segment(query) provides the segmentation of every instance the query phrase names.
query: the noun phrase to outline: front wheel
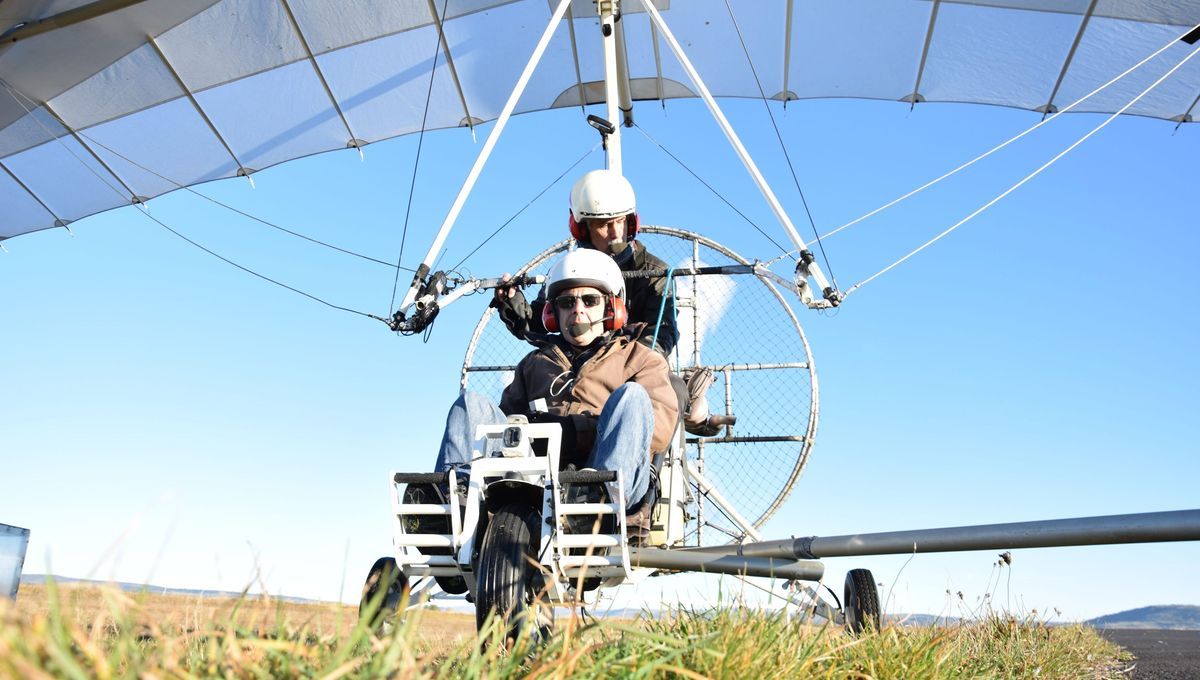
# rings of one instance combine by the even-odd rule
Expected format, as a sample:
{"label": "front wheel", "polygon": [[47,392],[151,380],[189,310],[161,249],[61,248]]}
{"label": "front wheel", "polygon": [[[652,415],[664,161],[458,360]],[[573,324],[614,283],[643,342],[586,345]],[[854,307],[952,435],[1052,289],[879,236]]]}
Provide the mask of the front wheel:
{"label": "front wheel", "polygon": [[872,573],[866,569],[851,569],[846,575],[844,590],[845,624],[846,630],[853,635],[858,636],[866,630],[879,631],[881,627],[881,611],[877,588]]}
{"label": "front wheel", "polygon": [[542,576],[536,553],[537,543],[540,538],[541,515],[531,506],[525,503],[511,503],[501,507],[490,519],[480,548],[476,600],[476,616],[478,629],[482,630],[491,614],[500,617],[507,629],[506,640],[511,644],[525,626],[531,626],[531,633],[539,639],[546,639],[553,629],[553,609],[543,598]]}
{"label": "front wheel", "polygon": [[410,589],[408,581],[393,557],[381,557],[374,563],[365,581],[359,606],[359,615],[372,630],[386,632],[386,624],[400,614],[407,603]]}

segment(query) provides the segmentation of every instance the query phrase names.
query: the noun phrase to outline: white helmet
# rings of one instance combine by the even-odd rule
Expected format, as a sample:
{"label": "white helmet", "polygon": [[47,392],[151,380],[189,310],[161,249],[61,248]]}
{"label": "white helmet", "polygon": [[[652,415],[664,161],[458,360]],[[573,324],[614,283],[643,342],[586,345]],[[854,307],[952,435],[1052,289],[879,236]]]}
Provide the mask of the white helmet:
{"label": "white helmet", "polygon": [[588,218],[610,218],[630,214],[636,212],[636,203],[634,191],[628,180],[618,173],[603,168],[586,173],[576,182],[571,191],[571,213],[575,221],[580,223]]}
{"label": "white helmet", "polygon": [[618,266],[612,257],[595,250],[580,248],[567,253],[553,264],[548,273],[546,283],[546,298],[551,300],[565,289],[584,286],[597,288],[605,294],[624,298],[625,292],[624,278]]}

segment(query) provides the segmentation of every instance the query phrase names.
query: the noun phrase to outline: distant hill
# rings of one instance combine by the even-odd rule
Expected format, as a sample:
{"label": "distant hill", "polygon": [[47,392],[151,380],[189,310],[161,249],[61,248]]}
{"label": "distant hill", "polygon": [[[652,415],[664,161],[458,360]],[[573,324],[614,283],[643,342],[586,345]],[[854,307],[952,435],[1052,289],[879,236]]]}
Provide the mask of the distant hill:
{"label": "distant hill", "polygon": [[[240,592],[162,587],[150,584],[139,584],[124,582],[91,580],[59,576],[53,576],[55,584],[94,586],[110,585],[126,592],[145,592],[161,595],[170,595],[194,597],[241,598],[244,594]],[[45,585],[49,577],[41,574],[24,574],[21,579],[20,584]],[[293,603],[301,604],[314,603],[318,601],[297,597],[272,595],[272,599]],[[252,598],[259,597],[259,593],[250,593],[245,595]]]}
{"label": "distant hill", "polygon": [[[1125,629],[1200,630],[1200,605],[1160,605],[1139,608],[1093,618],[1082,623],[1096,628]],[[239,592],[161,587],[147,584],[96,581],[66,577],[55,577],[56,583],[83,585],[112,585],[128,592],[147,592],[155,594],[200,597],[239,598],[244,594]],[[948,625],[960,622],[958,618],[923,614],[886,614],[887,622],[894,625],[915,626]],[[657,617],[662,613],[657,609],[618,608],[608,609],[602,607],[590,611],[593,615],[602,618],[638,619],[644,614]],[[475,606],[459,597],[440,595],[430,604],[439,610],[453,612],[473,612]],[[48,577],[38,574],[26,574],[21,579],[21,584],[44,585]],[[299,604],[312,604],[318,601],[298,597],[272,596],[276,600]],[[824,620],[816,615],[812,621],[817,622]],[[249,597],[258,597],[258,593],[250,593]]]}
{"label": "distant hill", "polygon": [[1200,630],[1200,606],[1188,605],[1162,605],[1138,608],[1087,620],[1085,624],[1100,628]]}

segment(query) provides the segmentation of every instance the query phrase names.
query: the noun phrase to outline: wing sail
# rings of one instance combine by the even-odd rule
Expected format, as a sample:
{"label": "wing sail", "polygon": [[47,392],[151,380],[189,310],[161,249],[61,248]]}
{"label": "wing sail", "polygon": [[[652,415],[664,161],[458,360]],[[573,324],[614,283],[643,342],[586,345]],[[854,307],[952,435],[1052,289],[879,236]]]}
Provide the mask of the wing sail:
{"label": "wing sail", "polygon": [[[52,227],[208,180],[243,175],[305,155],[367,144],[417,131],[477,124],[496,117],[552,10],[546,0],[339,0],[162,0],[55,3],[18,0],[0,6],[0,230],[0,239]],[[716,96],[758,98],[760,85],[775,100],[846,97],[912,102],[971,102],[1053,113],[1200,22],[1200,1],[1128,3],[1105,0],[1046,1],[734,0],[732,17],[723,0],[654,0]],[[602,60],[592,0],[571,0],[571,31],[560,28],[517,109],[523,113],[601,101]],[[625,29],[632,93],[636,100],[694,97],[690,83],[634,0],[625,0]],[[1190,123],[1200,92],[1200,63],[1190,64],[1130,109],[1131,114]],[[1115,112],[1192,48],[1182,41],[1154,62],[1089,100],[1075,110]],[[117,8],[58,29],[29,34],[39,8],[110,6]],[[749,47],[754,72],[741,53],[738,28]],[[424,104],[433,77],[427,116]]]}

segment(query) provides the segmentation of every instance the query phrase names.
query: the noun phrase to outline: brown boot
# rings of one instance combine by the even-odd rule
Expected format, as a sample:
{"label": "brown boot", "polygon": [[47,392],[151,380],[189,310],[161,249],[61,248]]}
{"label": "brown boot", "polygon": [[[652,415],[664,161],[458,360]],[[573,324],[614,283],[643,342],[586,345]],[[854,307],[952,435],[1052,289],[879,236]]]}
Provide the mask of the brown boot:
{"label": "brown boot", "polygon": [[638,547],[649,544],[653,510],[657,500],[657,495],[653,479],[647,492],[638,504],[628,512],[625,518],[628,542],[630,546]]}
{"label": "brown boot", "polygon": [[706,437],[712,437],[718,435],[724,427],[736,425],[737,416],[732,414],[714,414],[708,416],[702,423],[695,425],[685,424],[685,428],[688,433]]}
{"label": "brown boot", "polygon": [[630,546],[638,547],[648,545],[650,537],[652,505],[642,505],[634,513],[626,516],[626,523],[628,542]]}

